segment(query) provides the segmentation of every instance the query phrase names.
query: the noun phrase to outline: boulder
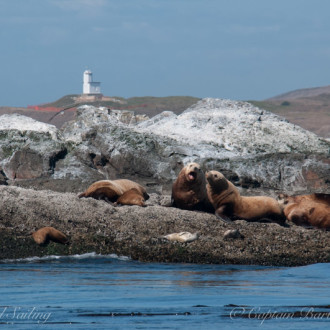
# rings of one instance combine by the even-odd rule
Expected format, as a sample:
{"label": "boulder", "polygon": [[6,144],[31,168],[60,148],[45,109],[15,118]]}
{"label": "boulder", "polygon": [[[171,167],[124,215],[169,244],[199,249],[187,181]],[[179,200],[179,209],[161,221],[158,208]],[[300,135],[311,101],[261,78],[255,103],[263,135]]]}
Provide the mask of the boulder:
{"label": "boulder", "polygon": [[[82,163],[93,168],[106,177],[110,178],[115,176],[134,175],[169,183],[175,179],[183,164],[192,161],[200,163],[205,170],[216,169],[221,171],[236,184],[245,187],[259,187],[269,189],[295,192],[314,191],[329,191],[329,142],[297,126],[278,116],[244,102],[216,99],[205,99],[178,115],[167,111],[135,125],[124,124],[114,116],[101,109],[86,106],[79,109],[75,121],[65,126],[62,132],[65,139],[75,143],[74,154]],[[91,158],[99,160],[97,167]]]}
{"label": "boulder", "polygon": [[64,158],[67,152],[66,146],[55,126],[39,122],[33,119],[17,114],[5,115],[0,116],[0,164],[6,177],[10,180],[21,179],[32,179],[40,177],[46,177],[53,174],[56,163],[59,159]]}
{"label": "boulder", "polygon": [[329,183],[329,174],[330,167],[329,154],[330,142],[289,122],[283,118],[244,102],[208,98],[200,101],[179,115],[166,111],[149,119],[137,120],[131,112],[120,113],[103,107],[83,106],[78,108],[75,120],[66,123],[59,131],[54,126],[37,122],[27,117],[16,115],[7,115],[0,117],[0,165],[8,179],[29,179],[46,177],[56,180],[80,180],[88,184],[99,179],[131,178],[161,185],[170,185],[175,179],[183,164],[193,161],[201,164],[204,170],[216,169],[224,173],[229,180],[244,188],[256,188],[287,192],[291,194],[310,192],[330,192]]}

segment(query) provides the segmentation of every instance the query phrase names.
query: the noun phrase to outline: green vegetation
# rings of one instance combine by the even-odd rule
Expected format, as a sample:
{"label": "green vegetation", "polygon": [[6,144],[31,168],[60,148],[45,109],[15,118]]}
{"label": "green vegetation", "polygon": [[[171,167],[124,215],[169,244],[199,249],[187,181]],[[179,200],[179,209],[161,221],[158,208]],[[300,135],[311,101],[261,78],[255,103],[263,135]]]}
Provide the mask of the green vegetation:
{"label": "green vegetation", "polygon": [[44,107],[56,107],[63,108],[71,105],[75,103],[75,98],[79,96],[80,95],[73,94],[72,95],[68,95],[64,96],[56,101],[54,102],[49,103],[41,105]]}
{"label": "green vegetation", "polygon": [[[83,104],[92,105],[97,107],[102,106],[107,107],[111,109],[126,110],[131,110],[138,114],[145,114],[151,116],[155,115],[163,111],[167,110],[172,111],[178,114],[185,110],[200,100],[200,98],[185,96],[154,97],[150,96],[143,97],[132,97],[127,99],[120,97],[111,97],[121,102],[110,101],[106,101],[98,100],[91,102],[83,102]],[[67,95],[54,102],[42,105],[45,107],[52,107],[65,108],[71,106],[75,104],[75,98],[81,95]],[[76,106],[80,106],[77,103]]]}
{"label": "green vegetation", "polygon": [[263,101],[248,101],[248,102],[257,107],[261,109],[263,109],[276,113],[280,113],[282,110],[280,105],[271,102]]}

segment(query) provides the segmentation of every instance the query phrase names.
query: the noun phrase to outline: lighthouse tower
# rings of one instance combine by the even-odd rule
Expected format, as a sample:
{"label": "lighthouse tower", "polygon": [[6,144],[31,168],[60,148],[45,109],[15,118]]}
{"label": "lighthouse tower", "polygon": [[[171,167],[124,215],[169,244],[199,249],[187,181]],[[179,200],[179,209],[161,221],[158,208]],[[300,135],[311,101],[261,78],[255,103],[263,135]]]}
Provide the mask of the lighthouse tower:
{"label": "lighthouse tower", "polygon": [[93,81],[92,72],[89,70],[85,70],[83,76],[83,94],[101,94],[100,83],[101,82],[95,82]]}

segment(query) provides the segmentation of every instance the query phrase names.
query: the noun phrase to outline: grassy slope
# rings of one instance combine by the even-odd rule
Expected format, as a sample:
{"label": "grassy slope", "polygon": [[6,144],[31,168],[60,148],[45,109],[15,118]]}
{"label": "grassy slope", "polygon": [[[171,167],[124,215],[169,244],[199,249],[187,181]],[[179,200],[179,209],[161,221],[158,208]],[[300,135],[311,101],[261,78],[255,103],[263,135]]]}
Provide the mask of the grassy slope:
{"label": "grassy slope", "polygon": [[291,99],[287,101],[283,100],[248,101],[258,107],[272,112],[285,118],[292,123],[298,125],[319,135],[330,139],[330,94],[322,94],[314,97],[304,97],[295,99]]}
{"label": "grassy slope", "polygon": [[[180,96],[158,97],[146,96],[144,97],[134,97],[126,99],[119,97],[112,97],[123,102],[124,103],[120,103],[111,101],[106,101],[84,102],[84,104],[88,104],[96,106],[103,106],[115,109],[127,110],[132,110],[138,113],[143,113],[152,116],[166,110],[172,111],[178,114],[197,102],[200,99],[198,98],[187,96]],[[44,106],[57,107],[64,108],[74,104],[74,98],[80,95],[67,95],[54,102],[42,105]]]}

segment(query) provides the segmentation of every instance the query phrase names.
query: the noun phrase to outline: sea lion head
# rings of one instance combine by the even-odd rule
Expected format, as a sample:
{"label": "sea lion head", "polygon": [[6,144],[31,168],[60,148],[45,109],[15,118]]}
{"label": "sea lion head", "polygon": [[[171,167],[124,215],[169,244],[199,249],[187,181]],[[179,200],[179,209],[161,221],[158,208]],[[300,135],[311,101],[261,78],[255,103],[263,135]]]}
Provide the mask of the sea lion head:
{"label": "sea lion head", "polygon": [[[308,216],[305,210],[294,209],[288,216],[288,219],[297,225],[308,225],[310,224],[308,220],[309,217]],[[314,211],[313,209],[312,212]]]}
{"label": "sea lion head", "polygon": [[223,174],[217,171],[215,171],[213,170],[206,173],[206,179],[209,184],[212,188],[213,191],[218,193],[224,191],[228,189],[229,185],[227,180]]}
{"label": "sea lion head", "polygon": [[185,168],[185,177],[188,182],[194,182],[198,180],[202,171],[200,165],[192,162],[193,163],[188,163]]}

